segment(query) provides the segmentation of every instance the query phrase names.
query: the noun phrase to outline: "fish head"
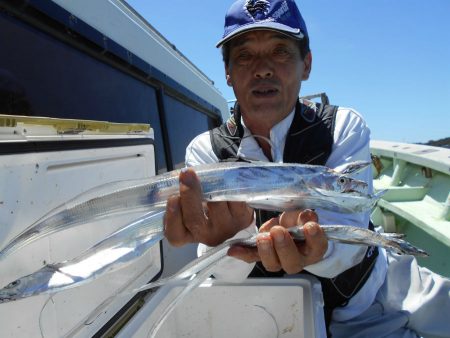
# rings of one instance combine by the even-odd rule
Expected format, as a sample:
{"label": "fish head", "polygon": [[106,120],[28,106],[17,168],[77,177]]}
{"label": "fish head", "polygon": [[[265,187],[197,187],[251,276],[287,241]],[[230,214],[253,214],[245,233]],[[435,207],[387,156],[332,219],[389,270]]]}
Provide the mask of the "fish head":
{"label": "fish head", "polygon": [[34,294],[44,293],[46,290],[50,288],[50,284],[49,276],[51,277],[55,271],[54,267],[50,265],[47,265],[39,270],[31,274],[22,277],[13,281],[4,287],[0,289],[0,303],[4,303],[17,300],[23,298],[28,297]]}
{"label": "fish head", "polygon": [[5,286],[3,289],[0,289],[0,303],[3,303],[16,300],[18,297],[16,296],[21,294],[23,290],[22,285],[22,280],[18,279],[14,281]]}
{"label": "fish head", "polygon": [[352,178],[347,176],[342,175],[336,178],[336,191],[340,192],[341,193],[353,193],[361,195],[366,195],[368,192],[368,186],[366,182]]}

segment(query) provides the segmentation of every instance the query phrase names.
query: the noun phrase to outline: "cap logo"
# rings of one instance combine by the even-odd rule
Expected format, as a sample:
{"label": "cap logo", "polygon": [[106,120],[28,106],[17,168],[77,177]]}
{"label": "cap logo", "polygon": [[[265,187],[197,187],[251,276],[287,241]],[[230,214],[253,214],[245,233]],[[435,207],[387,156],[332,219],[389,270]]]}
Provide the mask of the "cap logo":
{"label": "cap logo", "polygon": [[273,17],[276,19],[278,19],[285,15],[285,14],[289,12],[289,8],[287,3],[288,2],[284,1],[279,9],[273,13]]}
{"label": "cap logo", "polygon": [[248,14],[253,18],[255,18],[257,14],[261,13],[262,15],[266,16],[269,12],[270,8],[270,4],[269,1],[265,0],[247,0],[244,6]]}

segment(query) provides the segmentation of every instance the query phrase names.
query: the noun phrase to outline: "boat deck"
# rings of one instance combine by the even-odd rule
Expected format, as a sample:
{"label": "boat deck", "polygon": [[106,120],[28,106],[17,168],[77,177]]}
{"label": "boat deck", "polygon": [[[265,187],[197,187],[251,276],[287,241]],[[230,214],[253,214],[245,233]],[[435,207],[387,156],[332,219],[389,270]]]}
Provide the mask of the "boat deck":
{"label": "boat deck", "polygon": [[380,141],[372,141],[371,146],[371,153],[375,155],[374,176],[374,189],[379,190],[387,189],[386,193],[380,201],[372,215],[373,220],[384,227],[385,231],[406,233],[409,241],[430,253],[430,258],[419,259],[421,264],[445,276],[450,276],[450,266],[446,258],[450,253],[450,149],[420,145]]}

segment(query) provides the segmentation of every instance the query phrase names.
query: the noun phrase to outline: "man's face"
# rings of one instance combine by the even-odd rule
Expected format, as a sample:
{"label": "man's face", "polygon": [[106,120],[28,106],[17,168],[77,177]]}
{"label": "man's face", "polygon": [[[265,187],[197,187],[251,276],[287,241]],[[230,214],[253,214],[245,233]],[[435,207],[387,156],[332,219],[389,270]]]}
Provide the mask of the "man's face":
{"label": "man's face", "polygon": [[310,52],[303,61],[296,41],[282,34],[268,30],[260,30],[246,33],[234,38],[230,43],[230,60],[226,71],[227,83],[232,86],[242,112],[245,122],[259,120],[273,125],[285,118],[293,109],[297,100],[302,80],[306,80],[309,76],[311,64],[311,56]]}

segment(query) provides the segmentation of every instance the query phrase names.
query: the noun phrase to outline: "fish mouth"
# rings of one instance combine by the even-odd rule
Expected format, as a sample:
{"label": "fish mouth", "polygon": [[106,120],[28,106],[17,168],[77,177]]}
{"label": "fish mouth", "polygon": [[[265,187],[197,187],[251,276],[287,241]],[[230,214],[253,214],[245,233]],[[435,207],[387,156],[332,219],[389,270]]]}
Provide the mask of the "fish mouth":
{"label": "fish mouth", "polygon": [[3,303],[5,303],[17,300],[17,298],[12,296],[6,295],[2,295],[4,296],[0,296],[0,304]]}
{"label": "fish mouth", "polygon": [[345,193],[354,193],[361,194],[361,192],[357,190],[353,189],[346,189],[342,192]]}

